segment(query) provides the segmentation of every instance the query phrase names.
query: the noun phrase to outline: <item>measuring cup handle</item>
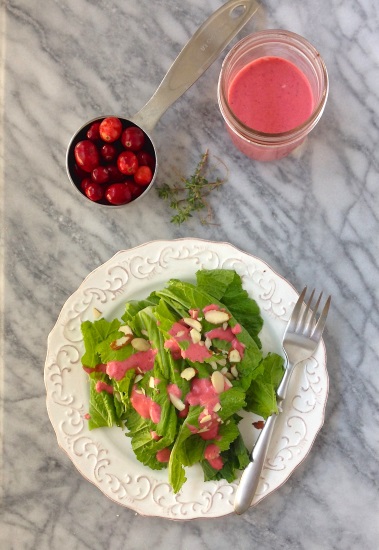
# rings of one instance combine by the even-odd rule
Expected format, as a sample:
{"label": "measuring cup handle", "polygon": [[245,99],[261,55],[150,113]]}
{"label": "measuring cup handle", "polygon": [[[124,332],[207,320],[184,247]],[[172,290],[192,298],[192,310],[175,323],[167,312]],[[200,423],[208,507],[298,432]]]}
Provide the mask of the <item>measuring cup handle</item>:
{"label": "measuring cup handle", "polygon": [[226,46],[236,35],[259,8],[259,4],[254,0],[230,0],[210,16],[204,24],[200,27],[182,50],[171,66],[155,93],[145,106],[133,117],[133,122],[140,126],[148,132],[152,130],[162,115],[208,68],[215,60]]}

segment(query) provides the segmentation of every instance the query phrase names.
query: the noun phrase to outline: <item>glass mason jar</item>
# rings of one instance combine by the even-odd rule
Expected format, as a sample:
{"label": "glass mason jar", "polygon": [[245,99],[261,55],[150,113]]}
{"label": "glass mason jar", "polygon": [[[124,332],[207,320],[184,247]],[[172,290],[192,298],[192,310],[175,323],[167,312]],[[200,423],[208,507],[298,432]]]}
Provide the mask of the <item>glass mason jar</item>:
{"label": "glass mason jar", "polygon": [[[300,146],[308,134],[315,126],[320,119],[324,110],[328,94],[329,85],[327,70],[325,65],[317,50],[304,38],[292,32],[283,30],[266,30],[249,35],[237,43],[231,50],[223,62],[218,83],[218,103],[232,141],[236,147],[249,157],[261,161],[270,161],[282,158]],[[264,57],[276,57],[283,58],[296,66],[306,78],[311,88],[313,99],[313,110],[310,116],[304,122],[290,130],[279,133],[266,133],[247,126],[233,112],[229,104],[229,92],[231,84],[238,73],[251,62]]]}

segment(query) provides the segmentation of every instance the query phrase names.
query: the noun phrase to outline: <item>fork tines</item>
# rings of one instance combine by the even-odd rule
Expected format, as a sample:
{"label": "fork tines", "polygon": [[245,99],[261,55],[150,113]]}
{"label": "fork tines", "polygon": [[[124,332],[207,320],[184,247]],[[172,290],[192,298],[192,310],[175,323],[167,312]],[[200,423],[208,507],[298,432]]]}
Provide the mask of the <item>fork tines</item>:
{"label": "fork tines", "polygon": [[313,302],[315,293],[315,289],[313,289],[307,302],[305,302],[305,297],[307,290],[306,286],[301,293],[293,311],[292,317],[295,326],[291,327],[294,330],[299,331],[315,340],[320,339],[325,325],[331,301],[331,295],[327,298],[324,306],[320,314],[319,309],[323,294],[323,292],[321,292],[313,307]]}

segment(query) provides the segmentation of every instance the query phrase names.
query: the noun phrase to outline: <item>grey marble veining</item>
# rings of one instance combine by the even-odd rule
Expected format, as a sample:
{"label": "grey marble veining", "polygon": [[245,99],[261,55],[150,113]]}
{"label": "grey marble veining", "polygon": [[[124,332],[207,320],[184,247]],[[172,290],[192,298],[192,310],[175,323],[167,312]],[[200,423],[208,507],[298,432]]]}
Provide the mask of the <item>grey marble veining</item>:
{"label": "grey marble veining", "polygon": [[[374,550],[378,548],[379,342],[379,7],[375,1],[262,2],[260,13],[240,32],[239,38],[262,28],[285,28],[306,36],[319,50],[329,70],[330,94],[325,113],[300,153],[267,165],[250,161],[231,146],[217,105],[216,86],[224,52],[201,79],[165,113],[154,131],[160,162],[159,183],[172,181],[176,174],[190,174],[205,149],[228,165],[228,183],[211,198],[216,224],[203,227],[196,219],[179,227],[171,225],[168,206],[158,199],[154,189],[132,209],[105,211],[80,200],[65,175],[65,151],[72,134],[88,119],[103,114],[134,115],[152,95],[174,58],[195,30],[221,2],[184,1],[53,0],[10,0],[0,3],[2,112],[1,233],[2,348],[1,353],[1,482],[0,547],[5,550],[108,549],[228,549],[259,548],[263,550]],[[59,448],[46,411],[43,375],[47,337],[64,303],[89,272],[109,259],[115,252],[155,239],[170,239],[189,236],[227,242],[263,259],[299,289],[306,283],[333,294],[333,305],[325,336],[330,384],[325,423],[306,461],[298,467],[287,483],[242,517],[233,516],[207,521],[176,522],[142,517],[111,502],[79,474]]]}

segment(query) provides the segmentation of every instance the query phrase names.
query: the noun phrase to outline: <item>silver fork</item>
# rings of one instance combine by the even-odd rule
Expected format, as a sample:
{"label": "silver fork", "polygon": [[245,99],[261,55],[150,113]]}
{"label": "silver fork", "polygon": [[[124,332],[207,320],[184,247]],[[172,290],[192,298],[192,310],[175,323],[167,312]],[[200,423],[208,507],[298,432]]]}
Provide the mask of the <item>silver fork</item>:
{"label": "silver fork", "polygon": [[[277,390],[278,411],[281,411],[281,405],[286,395],[292,373],[297,364],[309,358],[316,350],[321,340],[332,298],[328,297],[320,315],[318,312],[322,298],[322,292],[313,307],[312,303],[316,292],[313,290],[307,303],[303,303],[308,288],[305,287],[298,298],[285,331],[282,344],[286,360],[286,368],[281,382]],[[243,514],[250,506],[258,485],[277,417],[277,414],[273,414],[267,419],[250,456],[250,463],[244,471],[236,492],[234,507],[237,514]]]}

